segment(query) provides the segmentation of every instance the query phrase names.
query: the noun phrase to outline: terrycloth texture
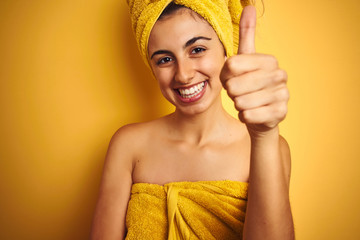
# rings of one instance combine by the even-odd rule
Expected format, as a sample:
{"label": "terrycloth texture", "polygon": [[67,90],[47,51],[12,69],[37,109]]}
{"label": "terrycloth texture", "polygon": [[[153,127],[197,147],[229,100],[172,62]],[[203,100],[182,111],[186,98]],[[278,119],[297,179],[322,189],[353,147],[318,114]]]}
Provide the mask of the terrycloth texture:
{"label": "terrycloth texture", "polygon": [[[224,46],[227,56],[230,56],[236,54],[238,42],[239,23],[241,12],[240,0],[173,0],[173,2],[180,5],[190,8],[204,18],[214,29]],[[148,64],[148,42],[151,31],[155,23],[165,8],[172,0],[127,0],[131,16],[132,26],[140,52],[146,64]],[[241,0],[241,6],[250,5],[250,0]]]}
{"label": "terrycloth texture", "polygon": [[131,194],[126,217],[126,224],[128,232],[125,240],[141,239],[168,240],[197,239],[211,240],[216,239],[237,240],[242,239],[242,231],[245,218],[245,214],[247,199],[247,183],[225,180],[223,181],[178,182],[168,183],[163,186],[155,184],[141,183],[137,183],[132,186]]}

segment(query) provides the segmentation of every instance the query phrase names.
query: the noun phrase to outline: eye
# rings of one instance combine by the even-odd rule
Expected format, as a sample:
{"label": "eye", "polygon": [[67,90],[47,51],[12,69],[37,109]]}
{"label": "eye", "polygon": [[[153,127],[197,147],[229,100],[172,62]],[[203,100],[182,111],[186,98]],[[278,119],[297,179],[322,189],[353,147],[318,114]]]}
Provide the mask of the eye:
{"label": "eye", "polygon": [[162,57],[164,58],[160,58],[157,62],[157,65],[159,65],[167,63],[171,61],[173,61],[173,59],[169,57]]}
{"label": "eye", "polygon": [[195,54],[200,53],[206,51],[206,49],[201,47],[197,47],[191,50],[193,51],[191,53]]}

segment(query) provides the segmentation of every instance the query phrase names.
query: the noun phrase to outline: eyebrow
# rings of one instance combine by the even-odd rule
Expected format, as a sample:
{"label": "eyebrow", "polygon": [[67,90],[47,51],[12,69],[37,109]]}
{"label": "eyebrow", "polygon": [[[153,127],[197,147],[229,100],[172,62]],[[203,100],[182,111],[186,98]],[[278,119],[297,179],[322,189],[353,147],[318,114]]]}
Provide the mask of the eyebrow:
{"label": "eyebrow", "polygon": [[208,40],[208,41],[212,39],[210,38],[205,37],[201,36],[198,36],[200,37],[195,37],[191,39],[186,42],[183,48],[185,48],[193,44],[197,41],[200,40]]}
{"label": "eyebrow", "polygon": [[[205,36],[200,36],[198,37],[194,37],[189,40],[185,43],[183,47],[184,49],[193,44],[197,41],[200,40],[212,40],[212,38],[204,37]],[[162,54],[171,54],[171,52],[167,50],[160,50],[156,51],[152,54],[150,59],[152,59],[155,55]]]}

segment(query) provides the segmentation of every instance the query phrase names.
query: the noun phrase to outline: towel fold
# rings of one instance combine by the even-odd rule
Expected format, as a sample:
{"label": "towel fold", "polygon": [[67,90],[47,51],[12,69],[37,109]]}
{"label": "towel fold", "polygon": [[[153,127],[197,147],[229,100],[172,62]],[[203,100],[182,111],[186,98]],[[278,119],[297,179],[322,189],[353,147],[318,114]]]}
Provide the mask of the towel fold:
{"label": "towel fold", "polygon": [[159,240],[164,239],[174,240],[187,239],[204,239],[208,240],[215,239],[241,239],[247,200],[247,183],[225,180],[223,181],[178,182],[170,183],[163,186],[155,184],[141,183],[137,183],[133,185],[126,218],[127,234],[126,240],[141,239],[155,239]]}
{"label": "towel fold", "polygon": [[131,16],[132,26],[139,49],[144,61],[147,65],[149,64],[148,49],[148,42],[151,31],[155,23],[167,5],[171,2],[190,8],[204,18],[213,28],[217,34],[225,49],[227,56],[231,56],[236,54],[238,42],[239,22],[242,8],[240,8],[250,4],[250,0],[168,0],[127,0]]}

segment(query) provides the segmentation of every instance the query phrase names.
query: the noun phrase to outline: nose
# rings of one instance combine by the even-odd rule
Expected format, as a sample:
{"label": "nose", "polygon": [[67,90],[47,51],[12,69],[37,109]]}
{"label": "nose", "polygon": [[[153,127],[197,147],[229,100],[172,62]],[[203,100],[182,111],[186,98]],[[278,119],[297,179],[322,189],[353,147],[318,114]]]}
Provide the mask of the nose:
{"label": "nose", "polygon": [[178,60],[177,63],[177,67],[175,75],[175,81],[183,85],[189,84],[191,82],[194,77],[194,73],[195,73],[193,64],[192,64],[191,60],[187,59],[183,59],[185,60]]}

